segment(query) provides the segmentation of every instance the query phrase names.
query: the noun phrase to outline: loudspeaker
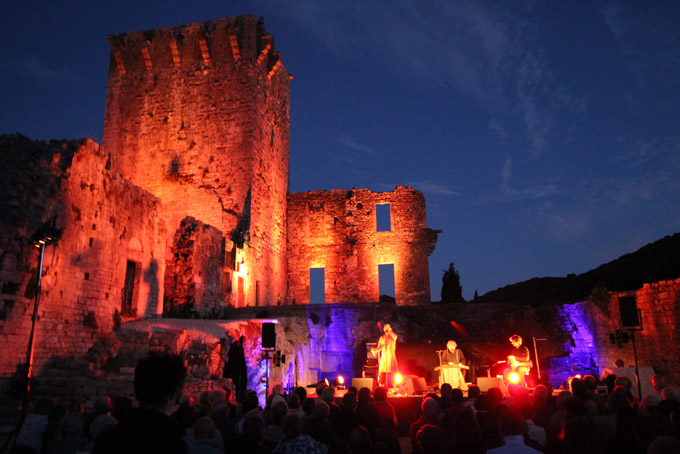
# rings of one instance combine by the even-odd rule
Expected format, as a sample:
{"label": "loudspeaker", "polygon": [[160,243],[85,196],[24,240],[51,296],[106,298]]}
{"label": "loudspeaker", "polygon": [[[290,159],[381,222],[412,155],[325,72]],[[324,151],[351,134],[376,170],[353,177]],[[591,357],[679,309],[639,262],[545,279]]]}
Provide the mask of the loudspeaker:
{"label": "loudspeaker", "polygon": [[637,305],[636,298],[635,296],[621,296],[618,298],[619,304],[621,322],[623,327],[639,327],[640,323]]}
{"label": "loudspeaker", "polygon": [[409,395],[420,394],[424,393],[427,389],[427,385],[426,381],[424,377],[419,377],[414,375],[404,376],[404,381],[397,389],[397,393]]}
{"label": "loudspeaker", "polygon": [[477,377],[477,384],[481,392],[488,392],[489,389],[495,387],[502,388],[502,379],[497,377]]}
{"label": "loudspeaker", "polygon": [[262,348],[267,349],[274,349],[276,346],[276,342],[275,323],[262,323]]}
{"label": "loudspeaker", "polygon": [[375,382],[373,378],[353,378],[352,381],[351,386],[355,387],[358,390],[364,387],[368,388],[373,392],[375,388]]}

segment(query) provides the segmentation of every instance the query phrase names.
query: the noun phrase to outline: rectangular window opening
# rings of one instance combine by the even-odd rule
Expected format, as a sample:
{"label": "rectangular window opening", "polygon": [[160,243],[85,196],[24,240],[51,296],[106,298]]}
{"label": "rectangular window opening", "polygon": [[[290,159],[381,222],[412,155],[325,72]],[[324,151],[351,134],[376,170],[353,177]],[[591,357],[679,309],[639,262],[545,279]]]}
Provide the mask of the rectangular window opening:
{"label": "rectangular window opening", "polygon": [[395,282],[394,269],[394,264],[382,264],[378,266],[379,276],[379,302],[396,302]]}
{"label": "rectangular window opening", "polygon": [[255,305],[258,306],[261,304],[261,296],[260,294],[261,290],[260,286],[260,282],[258,279],[256,282],[255,301]]}
{"label": "rectangular window opening", "polygon": [[322,267],[319,268],[310,268],[310,283],[309,292],[310,304],[325,304],[325,269]]}
{"label": "rectangular window opening", "polygon": [[390,206],[389,202],[384,204],[376,204],[376,224],[378,232],[386,232],[391,231],[391,221]]}
{"label": "rectangular window opening", "polygon": [[137,265],[134,261],[127,260],[124,287],[122,293],[122,298],[121,313],[125,315],[132,315],[136,312],[133,306],[133,298],[135,291]]}
{"label": "rectangular window opening", "polygon": [[237,285],[238,285],[237,307],[245,307],[245,280],[242,276],[238,276],[238,281]]}

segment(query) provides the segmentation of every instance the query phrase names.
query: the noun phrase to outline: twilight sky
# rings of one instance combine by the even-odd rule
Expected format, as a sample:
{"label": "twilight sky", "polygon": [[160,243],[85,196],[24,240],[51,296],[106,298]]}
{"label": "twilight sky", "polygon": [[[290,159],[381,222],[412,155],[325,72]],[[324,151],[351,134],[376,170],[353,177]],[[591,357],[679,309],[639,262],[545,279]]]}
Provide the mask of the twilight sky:
{"label": "twilight sky", "polygon": [[107,35],[183,24],[243,14],[263,17],[289,72],[296,77],[291,82],[291,192],[354,187],[388,192],[398,185],[410,185],[426,194],[429,227],[443,230],[430,261],[432,299],[439,300],[442,270],[455,262],[466,298],[532,277],[584,272],[680,229],[680,2],[513,1],[270,1],[100,1],[4,2],[0,24],[0,134],[19,132],[33,139],[90,138],[101,143],[109,53]]}

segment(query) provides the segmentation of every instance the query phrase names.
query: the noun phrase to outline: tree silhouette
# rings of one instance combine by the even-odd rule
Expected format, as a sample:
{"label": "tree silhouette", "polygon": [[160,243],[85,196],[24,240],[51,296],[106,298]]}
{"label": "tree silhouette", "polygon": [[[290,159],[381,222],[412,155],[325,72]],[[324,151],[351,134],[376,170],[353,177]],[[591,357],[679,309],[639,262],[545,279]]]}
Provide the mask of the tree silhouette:
{"label": "tree silhouette", "polygon": [[462,294],[462,287],[460,283],[460,277],[454,266],[453,261],[449,266],[448,270],[443,270],[444,273],[442,278],[441,301],[443,303],[463,302],[464,300]]}

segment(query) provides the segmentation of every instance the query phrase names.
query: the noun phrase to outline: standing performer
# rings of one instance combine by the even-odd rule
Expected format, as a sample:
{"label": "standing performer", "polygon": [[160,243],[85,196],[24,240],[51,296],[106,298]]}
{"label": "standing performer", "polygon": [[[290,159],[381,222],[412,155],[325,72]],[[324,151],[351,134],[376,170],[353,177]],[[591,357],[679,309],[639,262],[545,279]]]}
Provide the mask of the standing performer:
{"label": "standing performer", "polygon": [[380,385],[389,388],[392,384],[392,375],[397,371],[396,348],[397,334],[393,332],[390,325],[386,324],[384,327],[384,333],[379,339],[379,341],[376,347],[371,349],[372,353],[378,355],[379,361],[379,381]]}
{"label": "standing performer", "polygon": [[[447,350],[442,353],[440,362],[444,369],[440,371],[442,377],[441,382],[449,383],[454,388],[458,388],[463,389],[465,384],[464,376],[461,369],[466,369],[465,362],[465,358],[462,351],[457,348],[457,343],[450,339],[447,343]],[[453,366],[448,368],[445,366]]]}

